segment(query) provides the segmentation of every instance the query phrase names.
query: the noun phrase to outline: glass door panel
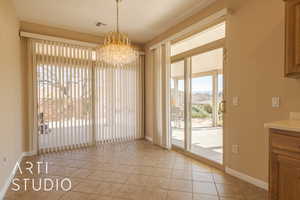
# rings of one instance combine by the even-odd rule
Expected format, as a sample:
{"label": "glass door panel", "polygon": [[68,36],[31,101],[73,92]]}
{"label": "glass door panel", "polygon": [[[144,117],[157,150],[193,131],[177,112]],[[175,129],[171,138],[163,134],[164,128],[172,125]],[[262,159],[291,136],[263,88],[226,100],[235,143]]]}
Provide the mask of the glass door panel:
{"label": "glass door panel", "polygon": [[184,112],[184,98],[185,90],[184,69],[184,61],[178,61],[180,62],[172,63],[171,66],[171,80],[170,84],[171,92],[170,104],[171,116],[171,127],[172,141],[172,145],[178,146],[179,147],[184,148],[185,140],[185,134],[184,129],[185,131]]}
{"label": "glass door panel", "polygon": [[221,74],[223,66],[223,48],[218,49],[203,53],[192,57],[191,84],[191,152],[200,156],[218,163],[222,163],[223,154],[222,150],[223,146],[222,112],[221,108],[223,99],[223,77]]}

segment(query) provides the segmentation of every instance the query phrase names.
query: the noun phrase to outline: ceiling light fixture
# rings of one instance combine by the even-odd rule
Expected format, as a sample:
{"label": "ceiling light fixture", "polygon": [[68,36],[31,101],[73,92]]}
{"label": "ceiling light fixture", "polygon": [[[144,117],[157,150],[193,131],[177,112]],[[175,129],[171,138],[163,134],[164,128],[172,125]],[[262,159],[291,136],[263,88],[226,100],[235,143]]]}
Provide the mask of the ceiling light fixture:
{"label": "ceiling light fixture", "polygon": [[124,65],[132,63],[136,58],[137,54],[137,52],[131,44],[131,43],[127,35],[123,33],[119,32],[119,3],[123,0],[116,0],[117,18],[117,22],[116,31],[114,31],[110,32],[105,35],[104,44],[99,48],[100,58],[103,62],[116,66],[124,66]]}

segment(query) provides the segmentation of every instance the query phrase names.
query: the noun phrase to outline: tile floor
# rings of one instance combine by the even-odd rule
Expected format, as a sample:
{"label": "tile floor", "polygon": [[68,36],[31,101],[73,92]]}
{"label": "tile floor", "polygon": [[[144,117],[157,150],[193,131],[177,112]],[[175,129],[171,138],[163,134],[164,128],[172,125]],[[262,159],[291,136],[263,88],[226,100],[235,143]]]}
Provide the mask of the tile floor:
{"label": "tile floor", "polygon": [[[167,151],[152,145],[144,140],[118,144],[103,145],[98,147],[44,155],[25,158],[21,164],[16,176],[15,183],[21,188],[17,193],[11,189],[17,189],[16,185],[11,185],[6,195],[5,200],[29,200],[33,199],[52,200],[267,200],[267,192],[223,173],[204,164],[200,163],[173,151]],[[39,186],[46,189],[52,186],[49,182],[44,183],[45,178],[50,178],[54,183],[54,189],[49,192],[42,190],[36,193],[33,189],[39,189]],[[28,168],[29,163],[25,162],[37,163],[35,162],[49,162],[48,168],[44,163],[40,165],[40,171],[35,163],[32,169],[33,175]],[[67,189],[69,184],[62,179],[69,178],[72,182],[71,191],[65,192],[59,184],[63,182],[63,186]],[[30,179],[26,184],[26,190],[24,178]],[[38,180],[42,180],[41,184]],[[32,179],[35,180],[33,184]]]}

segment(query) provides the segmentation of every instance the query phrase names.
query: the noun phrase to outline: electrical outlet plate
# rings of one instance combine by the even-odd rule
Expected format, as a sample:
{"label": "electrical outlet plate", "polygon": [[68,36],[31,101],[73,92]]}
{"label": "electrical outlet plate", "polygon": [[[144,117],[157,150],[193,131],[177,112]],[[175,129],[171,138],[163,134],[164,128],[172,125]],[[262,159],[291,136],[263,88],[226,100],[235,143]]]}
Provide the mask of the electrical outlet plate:
{"label": "electrical outlet plate", "polygon": [[236,145],[232,145],[232,153],[237,154],[239,153],[239,145],[235,144]]}
{"label": "electrical outlet plate", "polygon": [[280,106],[280,97],[276,96],[278,97],[272,97],[272,107],[275,108],[279,108]]}
{"label": "electrical outlet plate", "polygon": [[234,98],[233,96],[232,102],[234,106],[238,106],[239,104],[239,99],[236,95]]}

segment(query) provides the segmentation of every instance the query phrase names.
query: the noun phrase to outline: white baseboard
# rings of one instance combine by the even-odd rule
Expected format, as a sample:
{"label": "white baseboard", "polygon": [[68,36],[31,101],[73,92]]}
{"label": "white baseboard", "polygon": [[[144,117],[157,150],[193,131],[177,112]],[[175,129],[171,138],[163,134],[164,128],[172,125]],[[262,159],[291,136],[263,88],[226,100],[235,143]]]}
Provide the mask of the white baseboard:
{"label": "white baseboard", "polygon": [[32,156],[37,155],[37,152],[33,151],[31,152],[25,152],[23,153],[25,157],[26,156]]}
{"label": "white baseboard", "polygon": [[25,155],[27,153],[22,153],[18,159],[13,169],[8,178],[7,178],[3,187],[1,191],[0,189],[0,200],[4,199],[4,197],[11,183],[12,179],[13,179],[18,168],[18,163],[20,163]]}
{"label": "white baseboard", "polygon": [[151,137],[147,136],[145,136],[145,139],[148,141],[153,142],[153,139]]}
{"label": "white baseboard", "polygon": [[254,185],[265,190],[268,190],[268,183],[261,180],[257,179],[245,174],[232,169],[228,167],[225,167],[225,172],[235,177],[245,181]]}
{"label": "white baseboard", "polygon": [[15,165],[12,171],[9,176],[6,180],[4,185],[2,189],[0,189],[0,200],[4,199],[4,197],[16,173],[18,168],[18,165],[16,164],[20,163],[25,156],[32,156],[38,154],[35,152],[23,152],[20,156],[15,164]]}

